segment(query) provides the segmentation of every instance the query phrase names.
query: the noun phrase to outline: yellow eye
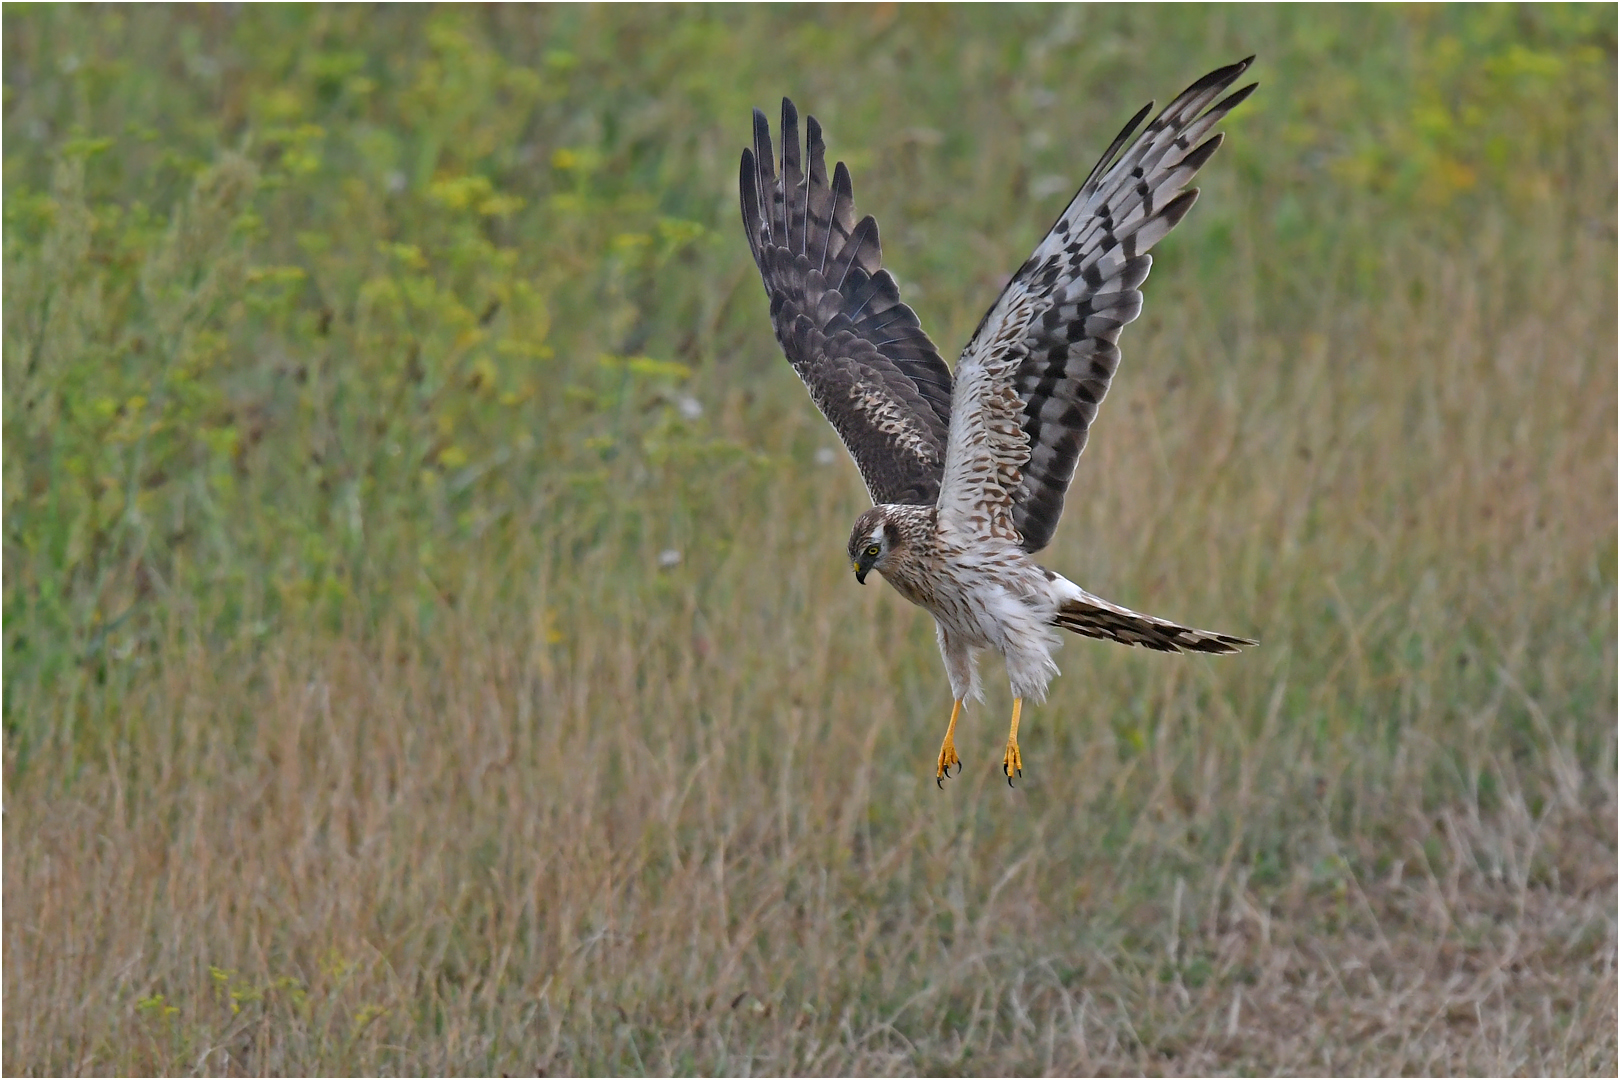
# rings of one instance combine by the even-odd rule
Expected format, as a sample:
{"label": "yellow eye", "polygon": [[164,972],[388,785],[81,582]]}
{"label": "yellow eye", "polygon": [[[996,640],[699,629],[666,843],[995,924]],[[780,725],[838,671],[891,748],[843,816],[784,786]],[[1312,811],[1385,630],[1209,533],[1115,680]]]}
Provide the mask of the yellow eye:
{"label": "yellow eye", "polygon": [[880,553],[880,547],[874,543],[866,548],[866,556],[875,557]]}

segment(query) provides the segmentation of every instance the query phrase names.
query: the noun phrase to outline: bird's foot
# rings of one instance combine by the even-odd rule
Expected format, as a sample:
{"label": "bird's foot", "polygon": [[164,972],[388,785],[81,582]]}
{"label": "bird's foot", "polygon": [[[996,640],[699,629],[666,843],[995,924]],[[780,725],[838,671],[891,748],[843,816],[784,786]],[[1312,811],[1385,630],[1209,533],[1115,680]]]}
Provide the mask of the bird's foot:
{"label": "bird's foot", "polygon": [[1022,760],[1018,742],[1018,730],[1021,713],[1022,698],[1015,698],[1008,739],[1003,765],[1009,786],[1013,786],[1014,777],[1021,776]]}
{"label": "bird's foot", "polygon": [[961,699],[954,700],[952,715],[937,760],[936,783],[939,787],[943,787],[943,780],[950,777],[950,768],[955,764],[960,774],[961,764],[954,745],[954,728],[961,708]]}
{"label": "bird's foot", "polygon": [[1004,756],[1003,768],[1010,787],[1014,778],[1021,776],[1022,766],[1021,752],[1015,737],[1009,738]]}
{"label": "bird's foot", "polygon": [[952,766],[956,766],[959,774],[961,767],[961,763],[956,751],[953,740],[948,734],[938,755],[936,782],[942,788],[944,779],[950,778],[950,771]]}

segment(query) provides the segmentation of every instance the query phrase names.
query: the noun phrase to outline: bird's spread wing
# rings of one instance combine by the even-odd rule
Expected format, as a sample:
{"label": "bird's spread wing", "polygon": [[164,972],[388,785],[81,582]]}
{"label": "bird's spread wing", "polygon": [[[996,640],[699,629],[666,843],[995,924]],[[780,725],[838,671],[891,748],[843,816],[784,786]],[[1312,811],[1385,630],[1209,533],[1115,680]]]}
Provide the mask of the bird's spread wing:
{"label": "bird's spread wing", "polygon": [[1254,83],[1216,101],[1247,68],[1253,57],[1205,75],[1180,95],[1132,141],[1131,137],[1152,107],[1144,107],[1119,134],[1041,244],[993,305],[958,362],[945,476],[939,501],[942,516],[972,527],[974,518],[987,518],[992,533],[1016,536],[1026,551],[1036,552],[1050,542],[1092,421],[1119,362],[1118,331],[1141,313],[1141,286],[1152,262],[1147,250],[1183,218],[1198,194],[1184,187],[1220,144],[1220,134],[1198,141],[1254,89]]}
{"label": "bird's spread wing", "polygon": [[797,112],[790,101],[783,99],[781,174],[776,176],[768,122],[761,111],[754,111],[754,146],[742,153],[740,187],[743,222],[767,292],[777,338],[793,367],[854,458],[874,503],[932,504],[937,498],[943,467],[951,401],[951,374],[910,308],[901,302],[895,279],[882,267],[877,223],[870,215],[856,222],[849,172],[839,161],[829,186],[821,130],[814,117],[808,118],[808,170],[801,163]]}

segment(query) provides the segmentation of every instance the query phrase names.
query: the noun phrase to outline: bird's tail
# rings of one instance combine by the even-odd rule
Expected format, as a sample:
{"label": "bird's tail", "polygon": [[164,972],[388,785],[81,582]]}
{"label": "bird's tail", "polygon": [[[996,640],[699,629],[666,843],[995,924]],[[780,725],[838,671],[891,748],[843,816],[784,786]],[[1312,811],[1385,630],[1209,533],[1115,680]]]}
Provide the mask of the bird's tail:
{"label": "bird's tail", "polygon": [[1254,640],[1183,626],[1170,621],[1142,614],[1104,600],[1072,586],[1077,596],[1071,595],[1063,599],[1053,620],[1054,625],[1078,634],[1166,652],[1198,652],[1216,654],[1237,653],[1242,647],[1258,645]]}

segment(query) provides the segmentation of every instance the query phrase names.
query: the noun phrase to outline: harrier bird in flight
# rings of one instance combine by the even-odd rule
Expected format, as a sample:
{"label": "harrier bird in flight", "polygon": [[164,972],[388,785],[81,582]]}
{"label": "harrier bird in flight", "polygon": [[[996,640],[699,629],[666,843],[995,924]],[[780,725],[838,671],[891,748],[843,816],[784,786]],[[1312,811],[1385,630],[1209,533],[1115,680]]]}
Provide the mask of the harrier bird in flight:
{"label": "harrier bird in flight", "polygon": [[856,520],[847,548],[859,583],[875,568],[905,598],[931,612],[955,702],[935,770],[939,783],[958,765],[953,732],[965,698],[981,698],[976,655],[986,648],[1002,653],[1015,700],[1002,768],[1009,782],[1022,772],[1017,730],[1024,697],[1041,701],[1058,669],[1051,655],[1058,642],[1050,627],[1167,652],[1231,653],[1256,642],[1147,616],[1094,596],[1032,559],[1052,538],[1090,426],[1118,365],[1120,329],[1139,315],[1152,246],[1185,216],[1199,192],[1184,187],[1221,144],[1222,135],[1203,136],[1256,88],[1254,83],[1220,98],[1254,58],[1210,72],[1180,95],[1133,140],[1152,103],[1126,124],[1036,250],[1011,279],[962,352],[953,376],[882,264],[875,219],[856,219],[850,175],[839,161],[829,184],[821,128],[807,117],[808,165],[801,158],[797,110],[783,99],[779,176],[765,114],[754,110],[753,147],[742,152],[740,184],[742,220],[769,299],[776,336],[788,359],[854,459],[874,504]]}

